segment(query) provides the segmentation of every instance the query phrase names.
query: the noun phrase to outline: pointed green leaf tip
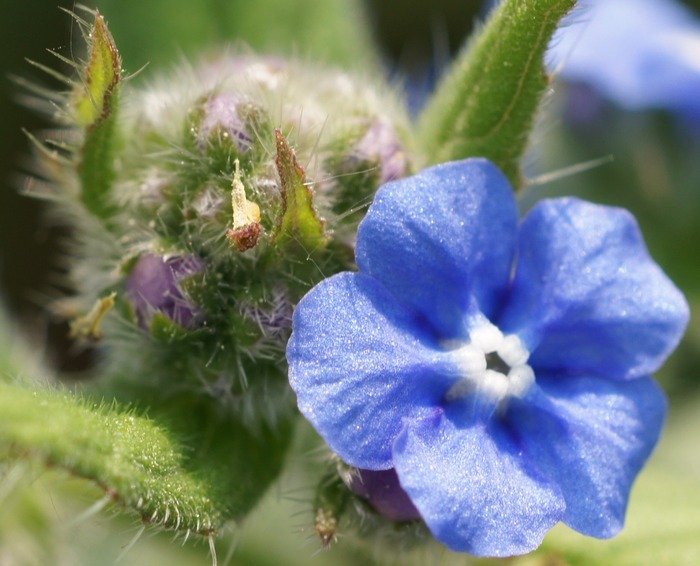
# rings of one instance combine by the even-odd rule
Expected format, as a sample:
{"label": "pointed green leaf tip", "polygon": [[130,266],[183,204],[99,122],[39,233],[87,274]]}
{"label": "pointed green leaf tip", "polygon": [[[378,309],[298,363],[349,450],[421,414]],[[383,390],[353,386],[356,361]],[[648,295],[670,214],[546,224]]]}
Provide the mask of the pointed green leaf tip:
{"label": "pointed green leaf tip", "polygon": [[307,185],[303,168],[298,164],[295,154],[280,130],[275,130],[277,152],[276,165],[281,183],[282,206],[281,219],[276,236],[275,241],[280,244],[284,244],[290,241],[295,241],[299,243],[308,251],[324,247],[327,242],[327,237],[324,229],[325,223],[318,215],[313,206],[313,192]]}
{"label": "pointed green leaf tip", "polygon": [[561,19],[575,4],[575,0],[504,0],[475,39],[455,62],[420,118],[420,134],[418,138],[423,143],[431,164],[474,156],[489,158],[500,167],[516,187],[521,186],[520,165],[540,102],[548,86],[549,80],[543,65],[544,56],[550,40]]}
{"label": "pointed green leaf tip", "polygon": [[102,16],[95,11],[95,20],[86,39],[88,43],[88,59],[81,73],[79,86],[73,91],[72,102],[76,123],[85,129],[84,139],[78,155],[77,167],[82,186],[81,199],[88,211],[107,225],[116,210],[109,194],[115,177],[114,159],[118,141],[117,129],[118,93],[121,77],[121,61],[113,39]]}
{"label": "pointed green leaf tip", "polygon": [[77,121],[81,126],[89,127],[101,120],[109,114],[112,95],[121,78],[121,61],[113,39],[101,14],[96,11],[94,24],[88,36],[89,46],[89,55],[83,72],[81,84],[74,93],[74,105]]}

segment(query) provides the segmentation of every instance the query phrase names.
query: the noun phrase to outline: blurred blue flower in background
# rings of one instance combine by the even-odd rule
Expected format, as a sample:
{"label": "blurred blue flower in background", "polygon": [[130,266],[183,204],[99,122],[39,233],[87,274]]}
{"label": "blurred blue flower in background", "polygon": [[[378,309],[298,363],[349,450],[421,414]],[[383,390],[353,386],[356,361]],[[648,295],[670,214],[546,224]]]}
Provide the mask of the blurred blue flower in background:
{"label": "blurred blue flower in background", "polygon": [[624,210],[594,205],[572,198],[542,201],[519,223],[515,197],[504,175],[486,159],[470,159],[439,165],[382,187],[359,229],[356,256],[360,273],[341,273],[320,283],[298,304],[287,352],[290,382],[297,395],[300,410],[344,461],[363,470],[395,470],[401,486],[436,538],[451,549],[481,556],[507,556],[532,551],[559,520],[585,534],[605,538],[616,534],[622,528],[630,487],[658,440],[666,412],[665,396],[651,377],[678,343],[688,321],[688,307],[681,293],[650,258],[634,218]]}
{"label": "blurred blue flower in background", "polygon": [[669,110],[688,120],[700,121],[700,21],[688,8],[672,0],[586,0],[580,3],[580,7],[567,17],[552,41],[549,52],[550,70],[567,81],[584,84],[625,109],[632,110],[655,108]]}

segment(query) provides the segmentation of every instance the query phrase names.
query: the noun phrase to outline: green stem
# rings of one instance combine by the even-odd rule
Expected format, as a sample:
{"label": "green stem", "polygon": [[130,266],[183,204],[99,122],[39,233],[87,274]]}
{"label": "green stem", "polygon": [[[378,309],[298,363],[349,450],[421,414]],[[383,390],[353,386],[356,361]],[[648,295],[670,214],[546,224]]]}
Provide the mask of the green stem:
{"label": "green stem", "polygon": [[520,163],[541,101],[550,82],[542,62],[550,40],[561,19],[575,4],[575,0],[504,0],[478,36],[455,62],[420,118],[418,139],[423,144],[431,164],[475,156],[486,157],[498,165],[517,188],[521,184]]}
{"label": "green stem", "polygon": [[43,460],[48,465],[64,468],[77,476],[93,480],[117,501],[137,512],[145,521],[163,526],[208,535],[221,525],[225,510],[209,482],[195,469],[189,469],[182,444],[154,421],[114,405],[94,404],[65,391],[24,387],[0,382],[0,414],[2,418],[0,429],[0,453]]}

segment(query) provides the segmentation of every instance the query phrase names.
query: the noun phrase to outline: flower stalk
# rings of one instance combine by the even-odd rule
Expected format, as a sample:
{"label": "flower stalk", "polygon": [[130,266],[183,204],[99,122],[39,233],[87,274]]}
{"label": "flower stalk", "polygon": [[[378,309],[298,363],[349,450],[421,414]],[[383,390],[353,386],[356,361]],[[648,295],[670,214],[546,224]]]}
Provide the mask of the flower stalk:
{"label": "flower stalk", "polygon": [[494,162],[506,175],[516,189],[523,185],[521,163],[536,116],[550,80],[545,70],[544,57],[551,38],[562,18],[574,7],[576,0],[504,0],[496,9],[482,31],[466,47],[458,58],[454,61],[420,117],[418,138],[431,164],[472,157],[485,157]]}

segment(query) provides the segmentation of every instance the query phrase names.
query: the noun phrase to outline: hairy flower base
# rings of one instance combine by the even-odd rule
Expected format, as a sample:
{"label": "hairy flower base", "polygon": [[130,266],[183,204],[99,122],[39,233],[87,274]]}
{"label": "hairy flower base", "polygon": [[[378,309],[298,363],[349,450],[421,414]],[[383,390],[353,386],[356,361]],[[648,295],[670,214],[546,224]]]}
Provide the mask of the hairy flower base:
{"label": "hairy flower base", "polygon": [[333,449],[349,466],[378,472],[395,469],[399,484],[436,538],[452,549],[482,556],[507,556],[532,551],[559,520],[587,535],[610,538],[622,528],[630,487],[658,440],[666,412],[665,396],[650,376],[679,342],[688,319],[688,308],[682,295],[648,255],[634,218],[625,211],[568,199],[542,201],[519,223],[514,195],[503,174],[485,159],[472,159],[439,165],[380,188],[358,232],[356,257],[360,273],[342,273],[320,283],[297,306],[287,352],[290,382],[298,397],[299,408]]}

